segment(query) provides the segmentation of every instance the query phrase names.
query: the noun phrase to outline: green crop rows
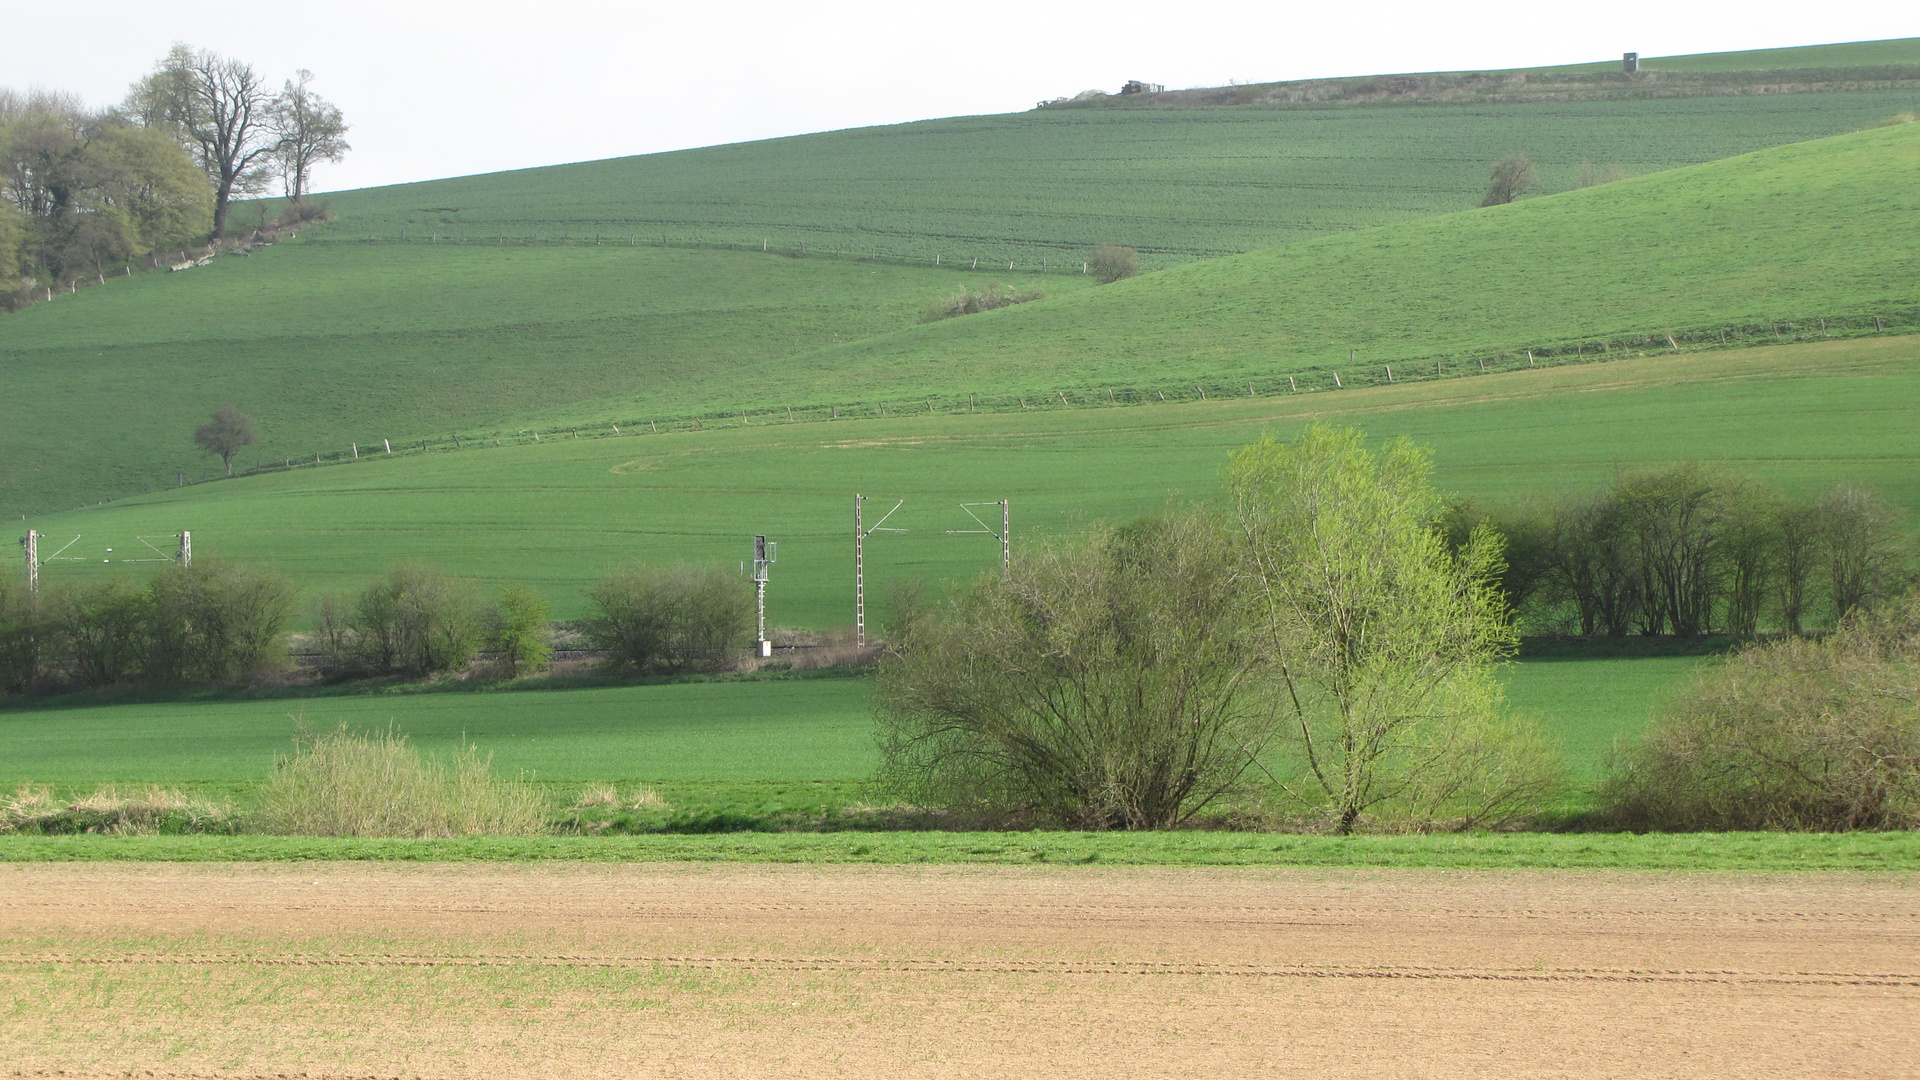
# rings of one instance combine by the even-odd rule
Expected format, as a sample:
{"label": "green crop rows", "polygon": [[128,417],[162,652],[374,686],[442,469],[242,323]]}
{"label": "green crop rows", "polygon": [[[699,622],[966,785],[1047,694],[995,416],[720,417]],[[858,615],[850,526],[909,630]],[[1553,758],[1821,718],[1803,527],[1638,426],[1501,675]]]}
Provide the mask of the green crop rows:
{"label": "green crop rows", "polygon": [[1506,153],[1527,152],[1541,164],[1544,192],[1573,188],[1583,161],[1618,165],[1637,175],[1839,133],[1920,105],[1920,94],[1870,92],[1689,98],[1656,101],[1306,109],[1072,110],[955,118],[339,193],[330,197],[340,220],[312,234],[342,241],[441,237],[709,241],[892,254],[925,259],[1077,263],[1094,243],[1133,245],[1157,266],[1474,207],[1484,192],[1490,162]]}

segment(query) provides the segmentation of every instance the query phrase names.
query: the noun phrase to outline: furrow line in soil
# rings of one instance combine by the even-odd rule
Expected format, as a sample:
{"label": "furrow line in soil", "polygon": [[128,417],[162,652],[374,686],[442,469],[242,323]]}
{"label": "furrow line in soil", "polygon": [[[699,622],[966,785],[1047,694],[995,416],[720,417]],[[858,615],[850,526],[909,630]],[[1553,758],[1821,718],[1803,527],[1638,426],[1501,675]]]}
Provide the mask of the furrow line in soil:
{"label": "furrow line in soil", "polygon": [[1406,966],[1342,967],[1116,961],[1007,961],[975,960],[640,956],[632,957],[509,956],[487,957],[385,956],[280,957],[198,955],[89,957],[45,955],[0,957],[0,967],[184,965],[279,967],[567,967],[622,968],[655,967],[716,970],[768,970],[979,974],[1236,976],[1240,977],[1541,982],[1726,983],[1855,986],[1920,987],[1920,974],[1802,971],[1751,971],[1716,969],[1478,969]]}

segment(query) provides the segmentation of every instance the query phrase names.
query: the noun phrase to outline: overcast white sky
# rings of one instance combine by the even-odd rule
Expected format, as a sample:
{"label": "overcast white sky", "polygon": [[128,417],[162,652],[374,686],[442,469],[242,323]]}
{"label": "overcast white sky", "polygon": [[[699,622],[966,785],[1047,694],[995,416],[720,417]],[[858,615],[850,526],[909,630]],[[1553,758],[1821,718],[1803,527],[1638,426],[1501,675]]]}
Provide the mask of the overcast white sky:
{"label": "overcast white sky", "polygon": [[1181,3],[1174,0],[967,0],[931,5],[882,0],[740,0],[726,5],[580,0],[434,2],[344,0],[297,5],[203,0],[97,1],[16,12],[0,31],[0,86],[71,89],[96,106],[112,103],[177,40],[249,60],[276,84],[298,67],[314,71],[316,89],[344,109],[354,150],[343,165],[322,167],[318,186],[333,190],[943,116],[1019,111],[1039,100],[1139,78],[1179,87],[1349,74],[1521,66],[1605,59],[1631,49],[1650,56],[1920,35],[1920,9],[1910,0],[1748,0],[1617,0],[1520,6],[1423,0],[1298,4],[1256,0]]}

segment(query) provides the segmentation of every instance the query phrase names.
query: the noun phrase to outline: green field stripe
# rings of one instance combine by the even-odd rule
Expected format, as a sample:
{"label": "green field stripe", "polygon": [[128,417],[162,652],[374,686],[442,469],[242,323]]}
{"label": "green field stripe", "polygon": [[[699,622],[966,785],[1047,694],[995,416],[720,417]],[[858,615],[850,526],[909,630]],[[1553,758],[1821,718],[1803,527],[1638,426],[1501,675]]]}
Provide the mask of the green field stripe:
{"label": "green field stripe", "polygon": [[1498,834],[1334,837],[1245,833],[888,833],[743,834],[692,836],[431,840],[395,840],[256,837],[0,837],[0,862],[601,862],[616,863],[701,862],[814,864],[1283,867],[1780,873],[1860,871],[1910,874],[1920,870],[1920,835],[1911,832],[1834,834]]}

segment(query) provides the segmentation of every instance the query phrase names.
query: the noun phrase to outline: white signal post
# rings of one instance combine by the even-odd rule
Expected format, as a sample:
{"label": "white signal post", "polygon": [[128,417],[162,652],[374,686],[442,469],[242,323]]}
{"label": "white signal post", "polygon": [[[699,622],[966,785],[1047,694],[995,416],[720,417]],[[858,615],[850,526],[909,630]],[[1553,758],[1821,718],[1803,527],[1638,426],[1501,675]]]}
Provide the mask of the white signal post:
{"label": "white signal post", "polygon": [[24,550],[27,569],[28,590],[30,595],[37,594],[40,564],[38,557],[38,543],[39,535],[37,531],[29,530],[28,534],[19,541]]}
{"label": "white signal post", "polygon": [[769,544],[764,535],[755,535],[753,545],[753,580],[756,591],[757,619],[756,655],[761,658],[771,657],[771,643],[766,630],[765,598],[768,579],[768,569],[777,559],[777,544]]}

